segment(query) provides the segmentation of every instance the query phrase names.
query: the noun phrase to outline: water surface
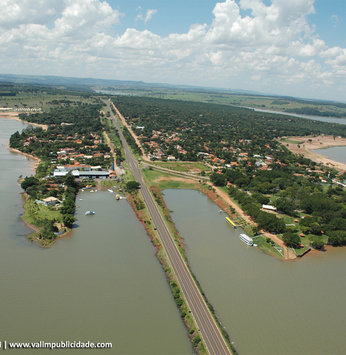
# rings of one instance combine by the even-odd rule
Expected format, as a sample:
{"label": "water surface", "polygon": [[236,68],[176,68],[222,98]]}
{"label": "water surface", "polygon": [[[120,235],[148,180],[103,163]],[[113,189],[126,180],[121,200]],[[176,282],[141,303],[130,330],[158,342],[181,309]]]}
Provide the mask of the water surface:
{"label": "water surface", "polygon": [[314,152],[322,155],[328,157],[328,158],[338,162],[346,164],[346,146],[336,146],[334,147],[312,150]]}
{"label": "water surface", "polygon": [[[32,175],[32,162],[20,154],[10,153],[5,145],[10,135],[17,130],[22,130],[26,125],[16,121],[0,119],[0,159],[2,167],[0,178],[0,207],[1,223],[0,246],[0,304],[0,341],[17,342],[37,342],[41,340],[48,342],[72,341],[111,342],[114,347],[110,350],[88,350],[95,354],[193,354],[192,348],[163,271],[155,256],[155,250],[143,227],[126,201],[116,201],[113,194],[106,192],[85,192],[78,195],[77,222],[70,237],[62,238],[48,250],[28,241],[27,237],[31,232],[18,215],[22,210],[22,199],[17,181],[19,175]],[[85,210],[96,210],[96,216],[85,216]],[[54,350],[54,354],[69,354],[72,350]],[[41,349],[39,354],[51,354],[50,350]],[[11,350],[11,354],[22,354],[23,350]],[[38,350],[24,350],[28,354],[37,354]],[[73,353],[86,353],[75,349]]]}
{"label": "water surface", "polygon": [[325,252],[318,252],[293,262],[283,262],[267,255],[255,247],[247,246],[237,238],[241,230],[235,230],[228,225],[225,219],[225,214],[219,213],[219,208],[202,193],[192,190],[164,190],[164,197],[169,210],[173,210],[172,217],[187,248],[187,256],[191,266],[204,291],[239,351],[241,355],[321,354],[346,354],[346,339],[344,335],[346,320],[346,304],[343,297],[346,292],[346,280],[344,274],[346,267],[346,248],[329,249]]}

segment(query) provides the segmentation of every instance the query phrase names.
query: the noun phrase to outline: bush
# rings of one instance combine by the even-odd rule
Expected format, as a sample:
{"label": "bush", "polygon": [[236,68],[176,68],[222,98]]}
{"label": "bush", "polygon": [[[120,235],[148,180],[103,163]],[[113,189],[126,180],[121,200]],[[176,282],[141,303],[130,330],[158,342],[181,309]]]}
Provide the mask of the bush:
{"label": "bush", "polygon": [[177,307],[181,307],[183,304],[184,303],[182,299],[180,298],[178,299],[176,299],[176,304],[179,306]]}
{"label": "bush", "polygon": [[312,248],[319,249],[319,250],[324,248],[325,244],[323,240],[322,236],[311,236],[310,239]]}
{"label": "bush", "polygon": [[201,341],[201,339],[199,335],[197,335],[193,340],[194,347],[197,347],[198,345]]}
{"label": "bush", "polygon": [[77,220],[76,219],[72,214],[65,214],[63,217],[63,222],[66,227],[71,228],[72,228],[73,223]]}

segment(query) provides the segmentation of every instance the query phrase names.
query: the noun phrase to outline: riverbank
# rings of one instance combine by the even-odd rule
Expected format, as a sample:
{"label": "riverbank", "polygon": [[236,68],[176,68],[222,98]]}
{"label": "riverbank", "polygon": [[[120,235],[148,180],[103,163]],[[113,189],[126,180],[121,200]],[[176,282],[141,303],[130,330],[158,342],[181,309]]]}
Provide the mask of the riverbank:
{"label": "riverbank", "polygon": [[27,124],[35,126],[40,127],[46,131],[48,129],[48,125],[39,124],[26,121],[22,120],[19,118],[19,114],[15,112],[1,112],[0,114],[0,118],[10,119],[14,120]]}
{"label": "riverbank", "polygon": [[14,153],[21,154],[34,160],[35,160],[35,163],[33,163],[33,168],[36,175],[36,170],[41,161],[40,158],[37,157],[27,153],[25,153],[17,149],[12,148],[8,146],[8,150]]}
{"label": "riverbank", "polygon": [[320,163],[329,167],[334,168],[341,173],[346,172],[346,164],[335,161],[327,157],[312,151],[313,150],[321,149],[339,146],[346,146],[346,138],[337,137],[329,136],[299,136],[295,137],[287,137],[282,139],[281,143],[286,145],[287,148],[292,152],[296,154],[301,154],[305,157],[308,158],[317,163]]}

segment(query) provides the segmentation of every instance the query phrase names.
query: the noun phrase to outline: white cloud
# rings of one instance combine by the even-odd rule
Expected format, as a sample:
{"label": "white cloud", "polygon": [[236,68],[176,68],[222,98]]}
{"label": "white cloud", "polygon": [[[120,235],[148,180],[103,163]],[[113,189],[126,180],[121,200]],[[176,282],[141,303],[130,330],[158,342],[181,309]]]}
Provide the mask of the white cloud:
{"label": "white cloud", "polygon": [[334,23],[334,27],[336,27],[339,21],[339,20],[338,16],[334,14],[334,15],[331,16],[331,20],[332,19]]}
{"label": "white cloud", "polygon": [[155,9],[148,9],[146,13],[146,16],[144,22],[145,20],[145,23],[151,20],[153,16],[153,15],[157,13],[157,10]]}
{"label": "white cloud", "polygon": [[[165,38],[148,30],[140,31],[129,27],[122,35],[113,36],[112,25],[118,24],[122,15],[119,11],[112,9],[106,1],[92,0],[5,0],[0,17],[0,66],[9,73],[44,74],[86,76],[153,81],[187,84],[246,88],[244,82],[259,90],[266,84],[266,90],[298,95],[300,91],[306,96],[306,92],[316,93],[323,85],[345,88],[346,62],[346,49],[339,47],[329,48],[323,40],[319,39],[313,26],[309,26],[306,17],[314,12],[314,0],[274,0],[268,7],[260,0],[227,0],[215,4],[213,12],[214,18],[210,24],[193,24],[185,34],[172,33]],[[140,12],[135,18],[148,22],[158,10],[148,9],[145,16]],[[252,11],[250,16],[241,16],[241,9]],[[54,24],[53,28],[48,28],[47,24]]]}
{"label": "white cloud", "polygon": [[0,28],[10,29],[25,24],[46,24],[55,19],[64,9],[66,5],[66,1],[62,0],[4,0],[1,2],[0,21]]}

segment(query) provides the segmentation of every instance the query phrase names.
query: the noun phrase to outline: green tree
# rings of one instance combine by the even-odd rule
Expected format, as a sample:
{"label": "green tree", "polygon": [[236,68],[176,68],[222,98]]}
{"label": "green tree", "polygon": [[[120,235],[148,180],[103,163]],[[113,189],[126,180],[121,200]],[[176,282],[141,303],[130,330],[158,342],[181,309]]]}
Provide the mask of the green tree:
{"label": "green tree", "polygon": [[298,248],[300,246],[301,242],[299,235],[295,233],[290,232],[286,232],[284,233],[283,234],[283,239],[284,243],[288,246],[290,246],[294,248]]}
{"label": "green tree", "polygon": [[39,180],[32,176],[30,177],[26,177],[23,182],[22,180],[21,187],[21,188],[25,190],[29,187],[34,185],[38,185],[39,184]]}
{"label": "green tree", "polygon": [[77,220],[76,219],[72,214],[65,214],[63,217],[63,222],[66,227],[71,228],[72,228],[73,223]]}
{"label": "green tree", "polygon": [[139,189],[141,184],[136,181],[130,181],[126,183],[125,190],[130,193],[134,192],[134,191]]}

